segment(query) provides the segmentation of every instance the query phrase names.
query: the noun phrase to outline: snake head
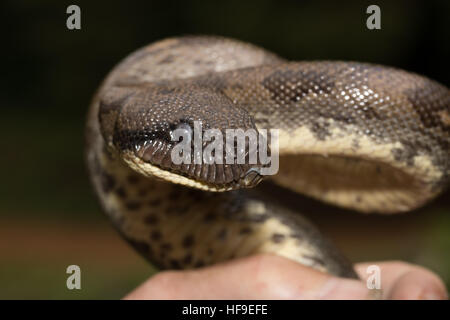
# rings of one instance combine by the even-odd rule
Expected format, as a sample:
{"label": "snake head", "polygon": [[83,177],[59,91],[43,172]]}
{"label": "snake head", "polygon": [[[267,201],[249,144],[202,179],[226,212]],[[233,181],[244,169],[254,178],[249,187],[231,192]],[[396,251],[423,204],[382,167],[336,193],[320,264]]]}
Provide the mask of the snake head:
{"label": "snake head", "polygon": [[222,191],[240,188],[248,188],[257,185],[262,179],[261,171],[262,166],[258,161],[258,143],[265,143],[265,139],[257,130],[251,117],[244,109],[234,106],[231,100],[219,93],[200,88],[192,88],[180,86],[174,87],[159,85],[153,85],[146,89],[112,88],[100,98],[99,118],[102,134],[108,146],[114,149],[131,168],[144,175],[156,177],[175,183],[211,191]]}

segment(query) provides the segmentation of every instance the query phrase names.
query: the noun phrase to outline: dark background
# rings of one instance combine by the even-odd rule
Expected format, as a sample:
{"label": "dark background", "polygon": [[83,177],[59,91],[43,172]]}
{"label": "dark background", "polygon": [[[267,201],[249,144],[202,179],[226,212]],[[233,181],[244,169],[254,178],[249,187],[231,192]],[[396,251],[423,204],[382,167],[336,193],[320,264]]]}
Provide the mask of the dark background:
{"label": "dark background", "polygon": [[[317,1],[245,1],[241,0],[213,1],[120,1],[10,1],[1,2],[1,53],[2,75],[0,79],[0,165],[2,174],[0,186],[0,298],[119,298],[150,275],[154,270],[121,241],[102,214],[91,192],[83,162],[83,131],[86,112],[91,98],[103,77],[118,61],[137,48],[162,38],[186,34],[213,34],[232,37],[259,45],[287,58],[298,60],[331,59],[364,61],[395,66],[422,74],[449,86],[450,29],[448,24],[450,1],[373,1],[369,2]],[[401,259],[427,266],[441,275],[450,285],[450,200],[448,192],[430,205],[416,212],[393,217],[317,212],[310,217],[355,261],[374,259]],[[65,268],[72,263],[80,265],[82,272],[82,290],[74,292],[65,288]],[[381,30],[367,30],[365,10],[370,3],[381,6]],[[66,7],[74,3],[81,7],[81,30],[67,30],[66,25]]]}

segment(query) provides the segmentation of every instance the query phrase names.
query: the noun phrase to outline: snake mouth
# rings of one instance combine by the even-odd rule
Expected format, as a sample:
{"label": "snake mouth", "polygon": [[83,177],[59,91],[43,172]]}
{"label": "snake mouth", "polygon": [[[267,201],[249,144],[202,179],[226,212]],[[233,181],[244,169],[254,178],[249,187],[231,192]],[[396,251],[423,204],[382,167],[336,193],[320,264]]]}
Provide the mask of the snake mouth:
{"label": "snake mouth", "polygon": [[258,164],[239,164],[235,163],[231,164],[203,163],[198,164],[193,161],[189,163],[179,163],[174,162],[172,156],[173,144],[156,141],[148,141],[136,147],[133,153],[128,153],[127,157],[134,164],[132,167],[141,173],[148,176],[155,176],[176,183],[212,191],[223,191],[244,188],[252,188],[261,182],[263,178],[260,171],[262,167]]}

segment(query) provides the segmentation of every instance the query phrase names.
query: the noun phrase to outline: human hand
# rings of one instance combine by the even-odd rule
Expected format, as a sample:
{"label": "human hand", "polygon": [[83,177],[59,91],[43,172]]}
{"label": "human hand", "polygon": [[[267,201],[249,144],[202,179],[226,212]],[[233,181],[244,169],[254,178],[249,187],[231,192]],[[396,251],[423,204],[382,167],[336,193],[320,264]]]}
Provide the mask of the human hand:
{"label": "human hand", "polygon": [[356,264],[355,269],[362,280],[355,280],[339,278],[314,270],[282,257],[267,254],[263,254],[231,261],[216,265],[199,269],[186,271],[165,271],[157,274],[149,279],[125,297],[125,299],[369,299],[373,298],[366,286],[366,278],[370,275],[366,274],[367,266],[375,264],[381,268],[381,281],[382,299],[447,299],[447,293],[444,285],[437,275],[422,267],[398,261]]}

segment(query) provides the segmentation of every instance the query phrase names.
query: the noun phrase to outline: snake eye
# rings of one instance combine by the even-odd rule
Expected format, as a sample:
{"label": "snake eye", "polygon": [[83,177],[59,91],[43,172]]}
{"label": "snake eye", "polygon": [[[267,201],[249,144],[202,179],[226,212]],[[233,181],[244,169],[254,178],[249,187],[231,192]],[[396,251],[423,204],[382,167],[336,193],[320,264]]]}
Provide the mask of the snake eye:
{"label": "snake eye", "polygon": [[191,140],[192,142],[193,134],[193,130],[191,126],[187,123],[183,121],[178,124],[179,125],[173,126],[171,125],[170,131],[170,135],[171,141],[179,141],[180,137],[181,137],[184,142],[185,137],[189,137],[188,144]]}

